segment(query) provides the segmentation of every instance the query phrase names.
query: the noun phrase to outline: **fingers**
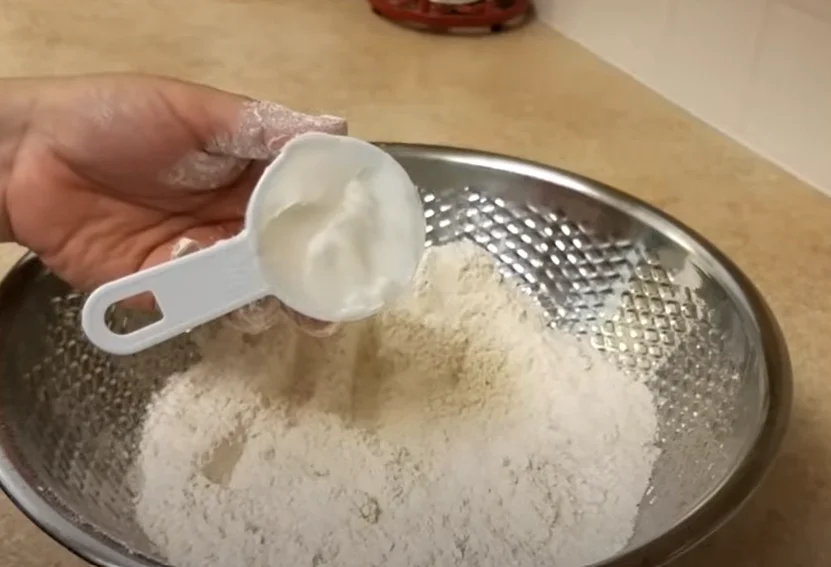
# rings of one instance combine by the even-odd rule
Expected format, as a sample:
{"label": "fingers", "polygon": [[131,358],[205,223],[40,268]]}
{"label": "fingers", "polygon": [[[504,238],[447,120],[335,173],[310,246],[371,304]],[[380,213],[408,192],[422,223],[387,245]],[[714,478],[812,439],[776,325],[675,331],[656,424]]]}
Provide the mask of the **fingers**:
{"label": "fingers", "polygon": [[192,190],[213,190],[228,186],[236,180],[252,160],[270,160],[276,157],[284,145],[295,136],[309,132],[321,132],[335,134],[347,134],[347,124],[344,119],[332,116],[304,114],[275,103],[264,101],[249,101],[239,97],[235,102],[233,111],[220,113],[229,117],[230,123],[218,125],[220,132],[208,140],[203,150],[197,150],[188,154],[162,175],[162,181],[171,187]]}
{"label": "fingers", "polygon": [[240,105],[236,121],[228,130],[210,141],[206,149],[207,153],[232,156],[237,158],[259,160],[273,159],[290,139],[300,134],[311,132],[320,132],[343,135],[348,131],[346,119],[325,115],[310,115],[295,111],[276,103],[265,101],[244,101]]}
{"label": "fingers", "polygon": [[160,177],[160,181],[171,187],[189,190],[215,190],[232,184],[245,170],[248,165],[249,161],[228,155],[212,155],[203,151],[192,151],[186,155],[170,169],[164,172]]}

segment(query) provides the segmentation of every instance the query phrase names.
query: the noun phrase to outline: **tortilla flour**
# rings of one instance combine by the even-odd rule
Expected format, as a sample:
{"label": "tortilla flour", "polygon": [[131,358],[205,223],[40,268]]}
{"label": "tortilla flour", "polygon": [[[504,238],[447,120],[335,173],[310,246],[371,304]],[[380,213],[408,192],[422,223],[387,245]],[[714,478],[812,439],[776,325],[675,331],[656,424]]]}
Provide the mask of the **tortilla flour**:
{"label": "tortilla flour", "polygon": [[311,337],[284,323],[256,336],[242,334],[226,325],[211,325],[196,333],[204,359],[185,372],[172,376],[149,408],[137,461],[138,482],[137,517],[146,533],[172,565],[179,567],[327,567],[530,566],[577,567],[609,557],[627,544],[659,450],[655,447],[657,424],[653,398],[646,386],[621,372],[585,343],[548,327],[541,311],[511,283],[502,279],[488,254],[470,242],[461,242],[427,250],[412,294],[374,318],[341,326],[330,338]]}

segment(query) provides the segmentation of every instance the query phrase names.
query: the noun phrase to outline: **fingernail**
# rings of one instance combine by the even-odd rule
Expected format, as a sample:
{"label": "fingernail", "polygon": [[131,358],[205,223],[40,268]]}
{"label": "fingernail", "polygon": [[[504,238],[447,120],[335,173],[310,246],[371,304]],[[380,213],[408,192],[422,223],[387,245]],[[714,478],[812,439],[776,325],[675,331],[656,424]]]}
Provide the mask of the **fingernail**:
{"label": "fingernail", "polygon": [[295,134],[299,134],[309,132],[321,132],[333,134],[345,134],[347,130],[347,121],[339,117],[328,115],[314,115],[297,112],[294,116],[294,121],[286,120],[285,125],[289,131]]}
{"label": "fingernail", "polygon": [[159,179],[164,183],[172,187],[196,190],[214,190],[229,184],[237,178],[247,165],[247,162],[236,157],[220,155],[214,155],[200,151],[195,151],[189,153],[172,167],[161,174]]}
{"label": "fingernail", "polygon": [[309,131],[339,132],[346,130],[346,119],[329,115],[313,115],[296,111],[276,103],[265,101],[254,101],[246,104],[243,109],[241,131],[254,131],[261,129],[281,134],[297,134]]}
{"label": "fingernail", "polygon": [[174,245],[171,250],[171,259],[176,259],[197,251],[201,249],[201,247],[197,241],[186,237],[181,237]]}
{"label": "fingernail", "polygon": [[346,119],[340,117],[329,115],[321,115],[319,118],[325,126],[324,126],[326,133],[345,135],[348,130],[348,124]]}
{"label": "fingernail", "polygon": [[242,106],[238,125],[236,130],[219,137],[209,148],[213,153],[226,154],[247,159],[272,159],[281,146],[292,137],[309,132],[321,132],[342,135],[348,133],[347,121],[340,117],[329,115],[314,115],[302,113],[273,102],[263,101],[248,101]]}

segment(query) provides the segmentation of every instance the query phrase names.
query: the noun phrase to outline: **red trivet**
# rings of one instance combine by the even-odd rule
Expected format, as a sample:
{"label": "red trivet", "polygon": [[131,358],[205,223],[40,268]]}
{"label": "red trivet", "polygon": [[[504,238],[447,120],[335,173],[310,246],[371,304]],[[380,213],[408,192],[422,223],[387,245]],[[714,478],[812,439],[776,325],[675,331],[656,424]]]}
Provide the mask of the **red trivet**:
{"label": "red trivet", "polygon": [[507,24],[526,15],[531,9],[530,0],[482,0],[473,2],[461,0],[392,0],[369,0],[374,12],[394,21],[419,25],[434,29],[448,30],[454,28],[489,28],[494,31],[499,31]]}

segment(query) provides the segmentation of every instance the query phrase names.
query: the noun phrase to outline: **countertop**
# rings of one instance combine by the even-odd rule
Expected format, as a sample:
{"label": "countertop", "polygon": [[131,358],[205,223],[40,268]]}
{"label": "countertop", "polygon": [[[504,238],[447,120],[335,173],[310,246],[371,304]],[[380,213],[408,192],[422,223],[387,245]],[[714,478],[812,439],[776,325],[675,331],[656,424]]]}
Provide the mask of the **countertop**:
{"label": "countertop", "polygon": [[[831,201],[682,111],[570,41],[536,23],[514,32],[481,38],[436,36],[401,29],[374,16],[363,0],[143,0],[75,0],[71,2],[0,0],[0,76],[58,74],[124,70],[164,73],[278,101],[293,107],[347,116],[353,134],[370,139],[450,144],[506,153],[557,165],[601,180],[648,201],[693,227],[734,259],[758,285],[780,320],[792,353],[795,379],[795,400],[791,426],[780,458],[763,486],[735,520],[680,562],[679,566],[788,567],[831,565],[831,352],[828,335],[831,312]],[[0,498],[0,564],[18,567],[78,567],[86,565],[42,534],[6,500]],[[21,252],[16,247],[0,247],[0,266],[4,271]]]}

